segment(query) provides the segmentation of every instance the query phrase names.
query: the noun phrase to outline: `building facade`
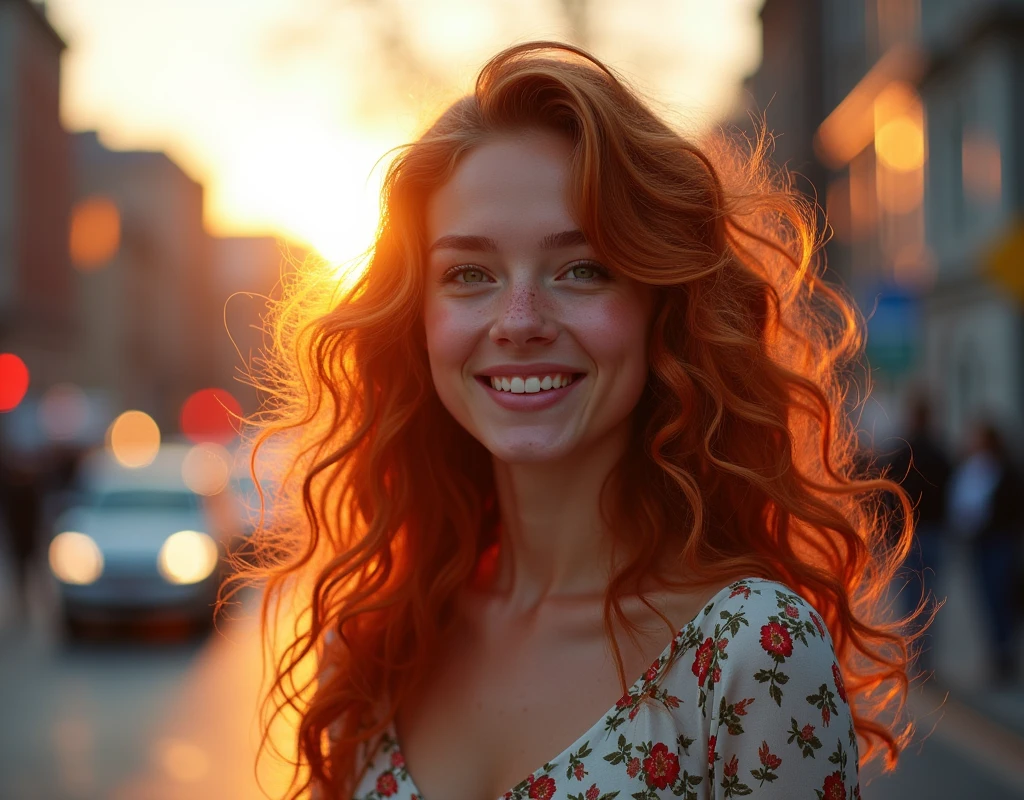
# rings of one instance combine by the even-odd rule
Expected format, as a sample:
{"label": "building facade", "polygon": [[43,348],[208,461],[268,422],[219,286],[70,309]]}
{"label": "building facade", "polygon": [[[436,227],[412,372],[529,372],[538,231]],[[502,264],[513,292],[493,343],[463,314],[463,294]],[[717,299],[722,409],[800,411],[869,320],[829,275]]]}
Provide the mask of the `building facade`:
{"label": "building facade", "polygon": [[[834,277],[846,286],[868,318],[868,351],[874,398],[865,408],[865,423],[874,441],[902,432],[906,394],[915,390],[932,396],[938,431],[952,451],[961,447],[974,420],[993,420],[1019,448],[1024,442],[1021,413],[1024,408],[1024,244],[1018,221],[1024,206],[1024,1],[1004,0],[767,0],[763,9],[764,65],[749,83],[755,107],[788,95],[768,121],[782,141],[796,129],[789,159],[816,163],[820,169],[817,190],[833,232],[827,255]],[[817,47],[802,42],[817,31]]]}

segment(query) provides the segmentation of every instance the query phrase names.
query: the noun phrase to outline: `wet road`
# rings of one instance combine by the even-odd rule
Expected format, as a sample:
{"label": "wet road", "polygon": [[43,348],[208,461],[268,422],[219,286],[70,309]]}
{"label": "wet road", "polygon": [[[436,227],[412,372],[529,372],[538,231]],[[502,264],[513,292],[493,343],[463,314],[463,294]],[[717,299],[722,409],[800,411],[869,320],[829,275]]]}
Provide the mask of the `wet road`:
{"label": "wet road", "polygon": [[[40,612],[31,627],[13,624],[0,612],[0,799],[5,800],[238,800],[262,797],[251,768],[258,741],[255,708],[262,674],[253,596],[221,632],[201,641],[127,641],[103,639],[72,646],[63,642],[46,616]],[[950,700],[937,712],[944,695],[932,692],[914,700],[922,734],[931,734],[910,748],[895,774],[876,777],[877,769],[864,770],[861,796],[867,800],[906,798],[1024,798],[1024,738],[1011,734],[973,706]],[[1020,690],[988,700],[1010,713],[1010,725],[1024,707]],[[280,797],[285,771],[270,766],[263,775],[269,796]],[[964,644],[950,639],[946,648]]]}

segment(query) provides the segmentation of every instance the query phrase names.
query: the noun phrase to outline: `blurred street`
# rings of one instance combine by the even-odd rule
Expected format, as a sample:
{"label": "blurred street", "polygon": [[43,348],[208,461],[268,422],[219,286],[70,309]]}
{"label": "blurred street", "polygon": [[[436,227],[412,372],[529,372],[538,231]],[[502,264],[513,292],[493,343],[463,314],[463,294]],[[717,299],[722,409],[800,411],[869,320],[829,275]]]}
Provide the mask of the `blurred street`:
{"label": "blurred street", "polygon": [[[259,643],[255,615],[258,598],[251,594],[218,633],[202,641],[96,638],[75,645],[62,642],[48,613],[37,607],[31,627],[10,620],[9,582],[3,569],[0,588],[5,615],[0,624],[0,698],[6,719],[19,723],[0,726],[0,796],[5,800],[224,800],[262,797],[252,773],[256,742],[255,711],[260,675]],[[920,732],[894,774],[880,775],[876,766],[862,772],[862,797],[866,800],[985,798],[992,800],[1024,798],[1024,687],[979,693],[965,687],[980,685],[987,667],[985,650],[972,625],[976,603],[968,575],[953,566],[946,583],[950,598],[937,623],[937,660],[951,689],[949,696],[935,688],[915,693],[913,704]],[[265,776],[270,797],[282,784],[283,769]]]}

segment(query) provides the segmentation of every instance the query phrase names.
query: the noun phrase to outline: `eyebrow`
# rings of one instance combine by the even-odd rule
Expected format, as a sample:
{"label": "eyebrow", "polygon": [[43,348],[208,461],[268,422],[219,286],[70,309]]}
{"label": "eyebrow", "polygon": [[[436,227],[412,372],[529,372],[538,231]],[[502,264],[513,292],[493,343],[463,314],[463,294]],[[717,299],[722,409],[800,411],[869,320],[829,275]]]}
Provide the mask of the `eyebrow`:
{"label": "eyebrow", "polygon": [[[498,252],[498,244],[492,239],[487,237],[470,235],[447,235],[439,238],[429,247],[429,252],[442,249],[494,253]],[[546,235],[540,244],[541,249],[548,250],[565,249],[589,244],[583,231],[577,229]]]}

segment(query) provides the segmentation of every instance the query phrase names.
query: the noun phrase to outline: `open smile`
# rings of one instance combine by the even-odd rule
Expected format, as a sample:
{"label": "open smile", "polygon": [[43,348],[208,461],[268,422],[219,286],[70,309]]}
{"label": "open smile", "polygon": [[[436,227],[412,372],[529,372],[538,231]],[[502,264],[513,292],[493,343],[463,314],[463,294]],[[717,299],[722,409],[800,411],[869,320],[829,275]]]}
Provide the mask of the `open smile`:
{"label": "open smile", "polygon": [[574,373],[564,372],[539,375],[476,375],[476,380],[497,404],[507,409],[527,411],[544,409],[556,404],[568,396],[577,385],[586,377],[586,373]]}

